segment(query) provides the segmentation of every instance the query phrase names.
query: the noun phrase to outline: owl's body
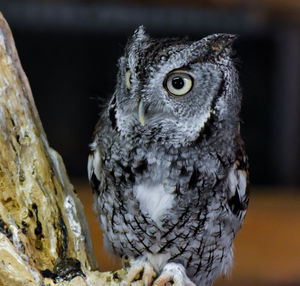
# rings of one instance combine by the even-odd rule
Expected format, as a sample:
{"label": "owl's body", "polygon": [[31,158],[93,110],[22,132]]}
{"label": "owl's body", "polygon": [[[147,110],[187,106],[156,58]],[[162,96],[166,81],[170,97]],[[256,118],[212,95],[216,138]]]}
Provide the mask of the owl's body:
{"label": "owl's body", "polygon": [[151,40],[140,27],[135,33],[126,50],[125,56],[120,59],[118,80],[116,90],[96,127],[89,164],[89,177],[95,193],[96,207],[104,235],[106,248],[120,256],[125,255],[148,262],[159,272],[170,263],[174,262],[183,266],[186,270],[187,276],[197,285],[210,285],[218,275],[230,268],[232,259],[232,241],[243,221],[248,202],[247,181],[247,161],[239,131],[240,94],[237,74],[229,56],[231,47],[232,35],[213,35],[196,42],[172,40]]}

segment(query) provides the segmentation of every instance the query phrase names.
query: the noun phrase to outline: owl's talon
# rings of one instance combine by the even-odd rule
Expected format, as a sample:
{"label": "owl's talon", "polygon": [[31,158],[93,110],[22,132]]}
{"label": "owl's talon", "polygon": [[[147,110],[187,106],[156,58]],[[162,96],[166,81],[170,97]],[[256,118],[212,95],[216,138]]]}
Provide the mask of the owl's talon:
{"label": "owl's talon", "polygon": [[152,266],[147,262],[137,260],[139,261],[133,261],[124,280],[122,281],[121,286],[128,286],[135,282],[136,281],[141,280],[143,281],[143,285],[148,286],[152,285],[153,279],[157,276]]}
{"label": "owl's talon", "polygon": [[144,283],[145,286],[149,286],[153,284],[152,283],[154,279],[157,275],[152,266],[148,263],[146,263],[144,267],[143,279]]}
{"label": "owl's talon", "polygon": [[196,286],[188,277],[183,266],[179,264],[175,263],[169,263],[165,265],[161,274],[155,281],[153,285],[154,286]]}
{"label": "owl's talon", "polygon": [[127,269],[130,268],[130,257],[128,255],[124,255],[123,257],[122,255],[121,261],[123,269]]}

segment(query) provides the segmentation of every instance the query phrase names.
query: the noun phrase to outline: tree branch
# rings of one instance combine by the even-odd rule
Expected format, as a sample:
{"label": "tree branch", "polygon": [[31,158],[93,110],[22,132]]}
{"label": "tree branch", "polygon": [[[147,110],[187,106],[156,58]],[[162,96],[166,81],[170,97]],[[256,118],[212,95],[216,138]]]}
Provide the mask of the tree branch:
{"label": "tree branch", "polygon": [[124,274],[124,269],[114,273],[101,273],[96,270],[97,266],[92,250],[91,241],[83,208],[69,180],[61,157],[49,145],[38,114],[27,78],[21,66],[10,29],[0,12],[0,180],[0,285],[53,285],[59,281],[63,285],[118,285]]}

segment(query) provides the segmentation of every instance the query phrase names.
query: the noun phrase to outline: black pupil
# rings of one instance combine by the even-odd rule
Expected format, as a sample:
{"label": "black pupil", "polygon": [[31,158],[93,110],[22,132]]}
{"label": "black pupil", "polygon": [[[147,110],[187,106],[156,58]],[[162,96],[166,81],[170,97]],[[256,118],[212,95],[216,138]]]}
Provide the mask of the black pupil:
{"label": "black pupil", "polygon": [[176,89],[181,89],[183,88],[185,83],[182,77],[176,76],[178,77],[174,77],[172,80],[172,86]]}

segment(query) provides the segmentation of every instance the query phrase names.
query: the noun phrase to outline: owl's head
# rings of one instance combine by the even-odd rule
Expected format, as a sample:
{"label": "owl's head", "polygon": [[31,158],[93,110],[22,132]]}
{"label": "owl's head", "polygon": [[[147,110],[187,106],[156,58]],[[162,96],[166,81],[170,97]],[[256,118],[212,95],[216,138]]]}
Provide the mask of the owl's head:
{"label": "owl's head", "polygon": [[231,45],[236,36],[227,34],[214,34],[197,41],[170,39],[154,39],[149,37],[141,26],[134,33],[125,50],[125,55],[119,59],[119,70],[114,102],[116,118],[116,128],[125,137],[138,135],[142,138],[166,142],[177,145],[190,144],[200,138],[208,140],[208,136],[216,136],[227,128],[234,133],[238,127],[238,116],[240,108],[240,99],[237,73],[230,57],[231,53]]}

